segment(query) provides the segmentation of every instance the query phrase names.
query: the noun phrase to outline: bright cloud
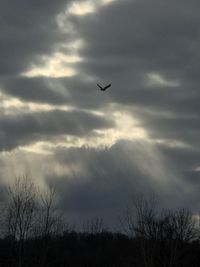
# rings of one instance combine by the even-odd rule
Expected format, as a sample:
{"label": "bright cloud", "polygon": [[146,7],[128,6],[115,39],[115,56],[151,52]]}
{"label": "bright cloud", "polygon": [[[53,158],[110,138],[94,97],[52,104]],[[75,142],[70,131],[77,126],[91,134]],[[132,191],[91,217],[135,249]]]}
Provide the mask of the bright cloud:
{"label": "bright cloud", "polygon": [[44,111],[50,111],[57,110],[66,111],[70,111],[74,109],[74,108],[69,105],[58,105],[48,104],[36,103],[29,101],[23,101],[18,98],[9,96],[3,93],[0,93],[1,101],[0,107],[4,110],[4,115],[14,114],[21,113],[28,113]]}
{"label": "bright cloud", "polygon": [[92,1],[86,1],[84,2],[73,2],[67,11],[70,15],[71,14],[79,16],[82,16],[87,14],[92,13],[95,11],[95,3],[92,3]]}
{"label": "bright cloud", "polygon": [[45,65],[42,67],[37,66],[33,66],[30,70],[24,73],[21,74],[28,77],[44,76],[57,78],[60,77],[70,77],[76,75],[76,70],[71,66],[69,66],[73,63],[79,62],[82,60],[76,55],[65,55],[60,53],[56,53],[51,57],[47,58],[43,61],[46,61]]}
{"label": "bright cloud", "polygon": [[118,0],[95,0],[97,1],[91,0],[87,0],[85,1],[81,1],[73,2],[69,7],[66,12],[66,13],[78,16],[84,16],[88,14],[96,12],[99,7],[110,4]]}
{"label": "bright cloud", "polygon": [[147,76],[147,84],[151,85],[160,86],[166,87],[167,86],[172,87],[176,87],[180,86],[180,83],[178,81],[168,80],[161,75],[162,74],[154,73],[148,73]]}

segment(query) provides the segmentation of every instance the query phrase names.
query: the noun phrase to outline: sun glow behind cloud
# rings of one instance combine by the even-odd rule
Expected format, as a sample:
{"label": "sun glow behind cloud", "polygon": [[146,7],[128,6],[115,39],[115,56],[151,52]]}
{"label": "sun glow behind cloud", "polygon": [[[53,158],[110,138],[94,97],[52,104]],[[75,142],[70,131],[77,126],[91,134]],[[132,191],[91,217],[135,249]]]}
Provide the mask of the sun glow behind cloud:
{"label": "sun glow behind cloud", "polygon": [[[114,120],[117,126],[111,129],[95,130],[87,135],[89,136],[80,137],[65,135],[58,136],[57,138],[54,138],[53,142],[49,141],[45,141],[45,140],[37,142],[33,144],[20,147],[20,150],[43,154],[49,154],[53,153],[54,149],[57,147],[67,147],[65,148],[74,147],[92,147],[98,149],[104,148],[106,147],[110,147],[118,141],[122,139],[131,140],[133,141],[138,140],[143,140],[148,141],[149,139],[148,134],[143,127],[138,126],[138,121],[132,118],[128,113],[122,112],[114,112],[110,115]],[[105,116],[105,114],[99,113],[98,116]]]}
{"label": "sun glow behind cloud", "polygon": [[[22,147],[20,147],[21,150],[38,153],[51,153],[51,150],[58,146],[71,147],[77,147],[86,146],[98,148],[103,147],[110,147],[120,139],[133,140],[146,140],[150,141],[150,138],[146,130],[139,125],[138,121],[126,112],[111,112],[110,115],[116,123],[116,127],[111,129],[95,130],[86,137],[62,136],[52,142],[42,140],[33,144]],[[43,66],[35,65],[28,71],[21,74],[28,77],[42,76],[53,77],[70,77],[78,74],[73,64],[80,62],[83,60],[79,55],[79,49],[85,45],[83,40],[77,38],[74,42],[66,44],[64,43],[60,44],[60,46],[64,52],[66,47],[66,54],[63,52],[56,52],[49,56],[43,58],[43,62],[47,62]],[[61,29],[65,32],[67,27],[69,32],[73,29],[66,26],[68,15],[81,16],[96,12],[99,7],[105,6],[117,0],[106,0],[92,1],[86,0],[88,1],[80,1],[74,2],[62,13],[57,16],[57,22]],[[3,105],[6,109],[15,111],[26,110],[26,112],[45,111],[50,111],[55,109],[66,110],[70,110],[71,107],[60,106],[23,102],[18,99],[11,98],[4,101]],[[147,73],[147,82],[149,85],[166,86],[179,86],[179,82],[168,80],[158,73]]]}
{"label": "sun glow behind cloud", "polygon": [[72,67],[73,63],[81,62],[81,58],[77,55],[67,55],[60,53],[55,53],[55,54],[51,56],[44,59],[44,61],[46,61],[45,65],[41,67],[39,66],[33,65],[31,69],[31,70],[21,74],[28,77],[43,76],[58,78],[59,77],[70,77],[76,75],[76,70]]}
{"label": "sun glow behind cloud", "polygon": [[114,144],[116,142],[121,139],[132,140],[137,140],[141,139],[146,140],[148,139],[148,135],[144,128],[138,126],[138,121],[132,117],[132,116],[125,112],[113,112],[112,116],[114,119],[116,123],[116,128],[104,130],[98,130],[96,131],[97,135],[97,139],[94,144],[96,143],[100,145],[110,146]]}
{"label": "sun glow behind cloud", "polygon": [[9,96],[0,92],[0,98],[2,99],[0,105],[0,107],[4,110],[4,114],[7,115],[11,114],[24,113],[30,113],[34,112],[59,110],[66,111],[72,111],[74,108],[72,106],[66,105],[57,105],[49,104],[35,103],[33,102],[20,100],[19,98]]}
{"label": "sun glow behind cloud", "polygon": [[92,3],[92,1],[86,1],[84,2],[73,2],[67,11],[67,13],[79,16],[86,15],[86,14],[95,12],[95,3]]}
{"label": "sun glow behind cloud", "polygon": [[91,0],[87,0],[85,1],[81,1],[73,2],[69,7],[66,12],[66,13],[78,16],[84,16],[88,14],[93,13],[97,11],[98,7],[104,6],[110,4],[117,0],[96,0],[98,1]]}
{"label": "sun glow behind cloud", "polygon": [[[22,76],[31,77],[43,76],[56,78],[61,77],[70,77],[78,74],[73,64],[76,63],[81,62],[82,60],[78,53],[79,49],[84,45],[82,40],[77,38],[74,42],[66,46],[65,43],[60,44],[60,48],[67,47],[68,51],[62,53],[57,51],[51,55],[47,57],[48,56],[43,56],[42,60],[43,64],[38,65],[32,64],[31,68],[28,71],[21,73]],[[61,30],[67,34],[74,34],[75,29],[73,27],[68,18],[69,15],[80,16],[84,16],[97,11],[100,6],[105,6],[117,0],[104,0],[94,1],[88,0],[86,1],[78,1],[73,3],[67,7],[65,11],[57,15],[56,20],[58,25]]]}
{"label": "sun glow behind cloud", "polygon": [[[110,115],[115,121],[116,125],[117,126],[111,129],[95,130],[87,135],[89,136],[79,137],[66,135],[62,135],[55,138],[53,142],[45,140],[34,143],[30,145],[22,146],[17,148],[16,153],[30,153],[34,155],[49,157],[53,157],[56,149],[79,148],[83,147],[88,148],[94,148],[98,150],[109,148],[119,141],[122,140],[129,140],[138,143],[138,148],[140,152],[140,142],[149,143],[149,146],[151,146],[148,135],[147,131],[143,128],[139,126],[138,120],[133,118],[128,112],[122,112],[110,111]],[[72,172],[73,166],[69,166],[63,169],[63,166],[59,165],[51,170],[58,175],[67,175],[68,172]],[[102,112],[98,111],[99,112],[94,111],[95,114],[99,116],[106,116],[106,114]],[[138,155],[138,166],[142,160]],[[77,166],[75,166],[73,172],[78,172]],[[80,165],[80,170],[83,171],[84,167],[83,169]],[[131,159],[131,155],[127,155]],[[152,157],[155,155],[151,155]]]}

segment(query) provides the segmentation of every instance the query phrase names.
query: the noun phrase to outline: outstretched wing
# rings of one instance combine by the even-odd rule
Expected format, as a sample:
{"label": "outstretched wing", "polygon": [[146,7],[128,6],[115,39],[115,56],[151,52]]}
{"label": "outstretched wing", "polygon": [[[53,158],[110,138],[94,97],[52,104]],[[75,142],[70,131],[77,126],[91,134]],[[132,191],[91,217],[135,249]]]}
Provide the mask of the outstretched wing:
{"label": "outstretched wing", "polygon": [[105,88],[104,86],[104,90],[108,89],[107,88],[111,87],[111,84],[107,85]]}
{"label": "outstretched wing", "polygon": [[97,85],[102,91],[103,89],[98,83]]}

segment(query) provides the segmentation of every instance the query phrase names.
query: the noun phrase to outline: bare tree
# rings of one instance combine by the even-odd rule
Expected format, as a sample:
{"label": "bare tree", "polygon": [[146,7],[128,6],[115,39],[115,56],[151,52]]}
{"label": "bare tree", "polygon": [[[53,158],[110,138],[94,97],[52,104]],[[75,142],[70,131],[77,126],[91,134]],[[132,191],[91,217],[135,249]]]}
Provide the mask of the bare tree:
{"label": "bare tree", "polygon": [[45,266],[51,237],[63,233],[65,225],[64,222],[63,218],[62,213],[57,211],[56,204],[56,191],[54,187],[53,186],[49,186],[46,190],[40,190],[38,194],[39,196],[39,206],[37,216],[37,222],[35,225],[34,232],[36,237],[41,238],[41,245],[40,243],[41,249],[41,266]]}
{"label": "bare tree", "polygon": [[106,230],[105,229],[105,228],[102,218],[96,217],[90,220],[89,219],[84,222],[82,228],[84,233],[93,234],[101,233]]}
{"label": "bare tree", "polygon": [[193,240],[197,237],[197,233],[195,227],[195,221],[190,211],[189,210],[182,208],[184,209],[179,209],[173,213],[171,215],[171,224],[173,228],[175,237],[175,239],[185,242],[189,242]]}
{"label": "bare tree", "polygon": [[24,241],[30,236],[31,236],[34,223],[35,214],[37,210],[37,191],[35,186],[32,180],[26,175],[15,178],[14,184],[7,186],[7,201],[5,209],[5,227],[6,227],[5,231],[6,235],[12,237],[12,239],[17,241],[18,247],[19,262],[19,266],[22,266],[23,257],[24,253]]}
{"label": "bare tree", "polygon": [[8,185],[6,189],[7,197],[1,213],[3,216],[4,234],[11,242],[11,250],[17,250],[18,260],[18,265],[19,267],[23,266],[27,249],[26,244],[29,243],[24,241],[31,237],[43,238],[41,254],[43,251],[44,257],[42,257],[42,265],[44,265],[48,248],[48,239],[52,236],[63,232],[64,228],[64,224],[62,214],[57,210],[55,205],[56,199],[56,194],[55,190],[51,185],[46,191],[41,191],[35,185],[31,178],[27,174],[16,178],[13,184]]}
{"label": "bare tree", "polygon": [[122,227],[126,234],[133,236],[139,237],[141,233],[141,235],[146,237],[150,236],[152,231],[153,231],[153,228],[151,229],[149,224],[147,223],[154,221],[158,213],[157,209],[158,207],[158,200],[155,195],[152,195],[149,199],[145,199],[144,195],[142,194],[137,194],[136,196],[132,196],[132,200],[130,204],[128,205],[127,205],[125,214],[124,218],[120,218],[120,222]]}
{"label": "bare tree", "polygon": [[56,235],[63,232],[64,226],[64,222],[62,214],[56,207],[56,191],[54,187],[50,186],[45,190],[39,191],[38,196],[39,194],[39,208],[37,216],[37,221],[35,229],[35,235],[41,237],[49,237],[53,235]]}
{"label": "bare tree", "polygon": [[169,243],[168,244],[169,256],[168,258],[169,262],[169,266],[174,266],[176,262],[181,262],[184,258],[186,253],[183,248],[185,243],[189,243],[197,238],[197,231],[195,225],[195,221],[190,211],[186,209],[177,209],[177,210],[173,212],[169,212],[165,216],[166,220],[165,229],[164,227],[165,244]]}
{"label": "bare tree", "polygon": [[181,256],[177,253],[181,251],[180,246],[185,242],[189,242],[193,240],[196,235],[195,224],[193,218],[191,214],[188,210],[183,209],[179,209],[173,212],[167,211],[158,212],[158,200],[154,195],[149,199],[145,199],[143,195],[138,195],[132,199],[132,206],[128,206],[125,219],[127,230],[138,239],[144,261],[144,265],[149,267],[162,266],[175,266],[175,263],[183,257],[185,256],[183,252]]}

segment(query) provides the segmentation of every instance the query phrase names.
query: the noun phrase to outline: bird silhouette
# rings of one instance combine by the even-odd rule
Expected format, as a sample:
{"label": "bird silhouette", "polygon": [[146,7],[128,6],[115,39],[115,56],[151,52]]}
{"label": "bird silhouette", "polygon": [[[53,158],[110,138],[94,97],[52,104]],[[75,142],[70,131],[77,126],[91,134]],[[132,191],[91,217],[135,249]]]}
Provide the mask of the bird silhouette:
{"label": "bird silhouette", "polygon": [[98,84],[96,85],[101,89],[99,90],[104,91],[108,88],[111,87],[111,84],[106,85],[108,86],[103,87]]}

